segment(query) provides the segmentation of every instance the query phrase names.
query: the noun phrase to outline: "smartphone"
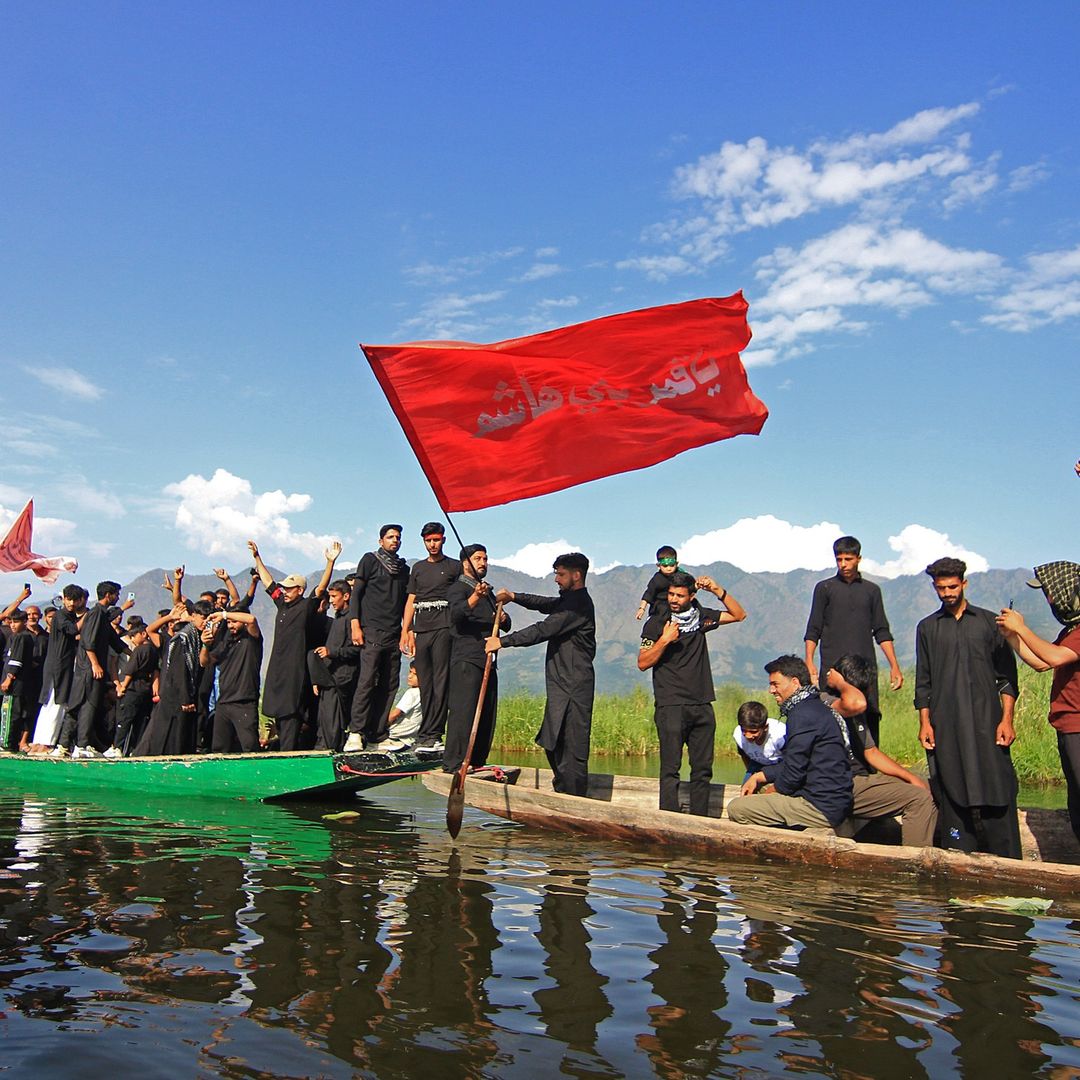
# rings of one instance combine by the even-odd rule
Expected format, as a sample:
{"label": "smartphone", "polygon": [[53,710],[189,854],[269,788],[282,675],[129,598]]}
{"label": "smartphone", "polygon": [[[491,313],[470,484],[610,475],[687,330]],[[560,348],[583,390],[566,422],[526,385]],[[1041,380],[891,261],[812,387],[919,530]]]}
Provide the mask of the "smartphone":
{"label": "smartphone", "polygon": [[26,592],[30,592],[31,591],[31,587],[30,583],[24,583],[24,588]]}
{"label": "smartphone", "polygon": [[259,571],[255,567],[251,567],[248,572],[251,577],[255,577],[259,575]]}
{"label": "smartphone", "polygon": [[133,601],[136,599],[136,594],[133,592],[128,592],[127,597],[128,600]]}

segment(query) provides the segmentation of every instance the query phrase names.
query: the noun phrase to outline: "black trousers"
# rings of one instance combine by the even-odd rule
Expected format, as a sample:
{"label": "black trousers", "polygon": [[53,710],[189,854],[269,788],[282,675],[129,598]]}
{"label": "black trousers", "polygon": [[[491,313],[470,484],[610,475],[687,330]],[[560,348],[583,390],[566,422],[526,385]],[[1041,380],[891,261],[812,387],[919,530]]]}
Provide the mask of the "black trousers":
{"label": "black trousers", "polygon": [[553,774],[553,789],[559,793],[581,796],[587,795],[588,777],[588,764],[591,730],[591,716],[586,719],[570,710],[564,720],[553,750],[544,750]]}
{"label": "black trousers", "polygon": [[238,750],[246,753],[258,750],[258,730],[259,718],[257,704],[252,702],[223,703],[219,701],[216,705],[213,715],[214,720],[211,747],[212,753],[229,753]]}
{"label": "black trousers", "polygon": [[31,708],[33,701],[19,694],[6,695],[10,701],[10,726],[6,749],[16,750],[24,734],[32,736],[34,721],[31,716]]}
{"label": "black trousers", "polygon": [[300,749],[300,731],[301,723],[304,717],[300,712],[286,715],[275,717],[275,724],[278,737],[278,747],[279,751],[291,752]]}
{"label": "black trousers", "polygon": [[1080,732],[1074,733],[1057,732],[1057,739],[1059,756],[1067,788],[1067,803],[1071,827],[1078,841],[1080,841]]}
{"label": "black trousers", "polygon": [[[443,759],[445,771],[456,771],[464,762],[483,678],[484,667],[458,660],[450,665],[449,706]],[[494,733],[497,710],[498,686],[497,669],[493,663],[490,674],[482,712],[469,764],[477,767],[486,764]]]}
{"label": "black trousers", "polygon": [[75,746],[80,747],[95,746],[100,739],[97,730],[99,719],[103,716],[105,699],[108,681],[104,678],[90,680],[87,685],[85,698],[78,708],[77,717]]}
{"label": "black trousers", "polygon": [[124,751],[125,755],[130,754],[138,744],[149,719],[152,708],[152,685],[146,681],[133,681],[117,702],[117,724],[112,745]]}
{"label": "black trousers", "polygon": [[940,784],[935,784],[933,792],[938,803],[941,847],[966,852],[981,852],[1008,858],[1020,859],[1022,856],[1016,800],[1005,806],[961,806],[953,802]]}
{"label": "black trousers", "polygon": [[441,628],[416,634],[415,666],[419,684],[422,718],[416,741],[418,745],[431,744],[442,739],[446,728],[449,703],[449,678],[451,642],[449,628]]}
{"label": "black trousers", "polygon": [[349,732],[361,734],[368,743],[383,742],[389,735],[388,717],[400,679],[401,656],[399,642],[396,638],[393,642],[366,641],[361,651],[359,674],[352,705]]}
{"label": "black trousers", "polygon": [[708,816],[709,800],[715,737],[715,714],[711,703],[698,704],[655,706],[654,721],[658,733],[660,756],[659,806],[660,810],[679,811],[678,789],[684,744],[688,750],[690,766],[690,814]]}
{"label": "black trousers", "polygon": [[315,749],[327,749],[339,752],[344,745],[345,735],[350,719],[358,672],[355,667],[341,665],[334,672],[327,661],[312,651],[308,653],[307,665],[311,684],[319,689],[317,709],[317,735]]}

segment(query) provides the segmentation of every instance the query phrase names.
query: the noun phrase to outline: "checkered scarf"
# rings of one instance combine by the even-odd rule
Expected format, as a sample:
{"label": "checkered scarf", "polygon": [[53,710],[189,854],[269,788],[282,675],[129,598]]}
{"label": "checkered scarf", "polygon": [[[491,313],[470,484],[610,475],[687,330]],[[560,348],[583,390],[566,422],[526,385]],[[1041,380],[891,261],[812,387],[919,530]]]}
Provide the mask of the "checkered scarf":
{"label": "checkered scarf", "polygon": [[1080,564],[1066,561],[1058,561],[1034,567],[1035,576],[1042,587],[1055,617],[1063,626],[1070,628],[1080,624]]}

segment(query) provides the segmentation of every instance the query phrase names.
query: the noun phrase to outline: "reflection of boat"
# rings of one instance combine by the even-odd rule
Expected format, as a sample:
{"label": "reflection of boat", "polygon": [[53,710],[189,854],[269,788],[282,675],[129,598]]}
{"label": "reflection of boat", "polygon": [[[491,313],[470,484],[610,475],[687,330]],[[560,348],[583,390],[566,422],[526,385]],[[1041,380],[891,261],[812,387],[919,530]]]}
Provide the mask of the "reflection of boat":
{"label": "reflection of boat", "polygon": [[408,751],[391,754],[367,752],[345,754],[320,751],[290,753],[214,754],[110,760],[102,758],[76,760],[0,753],[0,784],[29,791],[53,792],[59,789],[105,792],[139,792],[161,796],[185,796],[256,800],[321,799],[341,797],[442,765],[439,759],[420,760]]}
{"label": "reflection of boat", "polygon": [[[1020,813],[1024,861],[929,848],[904,847],[897,844],[860,842],[831,835],[739,825],[721,817],[726,802],[739,794],[739,785],[713,785],[709,818],[658,810],[657,779],[590,774],[587,798],[554,793],[549,770],[505,767],[505,782],[497,782],[495,772],[485,771],[468,778],[463,794],[468,805],[512,821],[575,833],[588,833],[608,838],[677,845],[711,853],[759,861],[815,865],[873,873],[906,873],[978,884],[998,890],[1007,885],[1055,892],[1080,890],[1080,864],[1080,854],[1065,811],[1029,809]],[[424,775],[423,784],[437,794],[448,795],[452,776],[440,772]],[[680,801],[686,806],[686,784],[681,784]]]}

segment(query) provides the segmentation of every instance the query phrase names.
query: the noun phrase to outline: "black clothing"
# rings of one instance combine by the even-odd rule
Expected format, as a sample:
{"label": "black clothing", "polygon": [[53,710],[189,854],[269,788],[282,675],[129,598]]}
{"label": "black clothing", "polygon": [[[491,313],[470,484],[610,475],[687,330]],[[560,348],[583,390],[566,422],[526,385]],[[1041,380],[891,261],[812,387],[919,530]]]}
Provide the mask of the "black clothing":
{"label": "black clothing", "polygon": [[89,747],[102,740],[98,729],[102,720],[107,689],[110,684],[107,675],[101,679],[95,679],[88,655],[90,651],[94,652],[100,666],[107,671],[110,649],[118,653],[129,653],[130,649],[117,633],[109,620],[109,608],[99,602],[86,613],[80,632],[79,646],[76,652],[73,684],[68,702],[69,716],[75,712],[77,720],[75,743],[76,747]]}
{"label": "black clothing", "polygon": [[421,725],[416,738],[417,745],[432,745],[442,738],[446,727],[449,690],[449,670],[451,650],[448,590],[460,573],[461,562],[444,557],[436,562],[425,560],[414,563],[409,579],[408,592],[415,597],[412,625],[416,642],[414,659],[421,697]]}
{"label": "black clothing", "polygon": [[1001,694],[1018,697],[1016,658],[998,630],[993,612],[967,604],[960,619],[942,609],[919,622],[916,632],[916,663],[915,708],[928,708],[937,748],[927,752],[931,767],[948,790],[953,801],[962,806],[1007,805],[1016,797],[1016,780],[1008,749],[996,745],[996,731],[1002,717]]}
{"label": "black clothing", "polygon": [[258,703],[260,690],[263,643],[262,637],[250,635],[245,624],[239,633],[234,634],[227,630],[222,640],[214,643],[209,654],[218,671],[218,693],[216,707],[222,704],[243,704]]}
{"label": "black clothing", "polygon": [[198,658],[201,646],[199,633],[192,623],[183,623],[163,644],[159,685],[159,701],[135,752],[137,756],[149,756],[191,754],[196,751],[195,711],[184,711],[183,705],[196,705],[199,673]]}
{"label": "black clothing", "polygon": [[159,667],[159,651],[148,639],[121,659],[118,668],[118,677],[121,682],[130,675],[130,680],[122,696],[118,698],[116,708],[116,729],[111,741],[113,745],[128,755],[141,740],[153,708],[153,678]]}
{"label": "black clothing", "polygon": [[251,702],[219,703],[215,707],[211,745],[211,752],[216,753],[229,753],[239,751],[247,753],[259,750],[258,731],[259,716],[257,703]]}
{"label": "black clothing", "polygon": [[324,660],[313,651],[309,652],[307,661],[310,680],[319,690],[317,713],[317,749],[341,750],[345,733],[350,718],[352,702],[359,673],[359,666],[363,648],[351,643],[350,619],[346,610],[330,621],[325,645],[329,656]]}
{"label": "black clothing", "polygon": [[672,575],[667,575],[657,570],[649,580],[640,599],[648,605],[648,617],[658,616],[666,618],[670,610],[667,599],[667,595]]}
{"label": "black clothing", "polygon": [[517,593],[514,601],[525,608],[543,612],[547,617],[542,621],[503,637],[503,647],[524,647],[547,641],[545,676],[547,692],[544,719],[535,741],[546,751],[555,774],[553,785],[557,792],[578,795],[586,795],[594,683],[593,661],[596,651],[594,606],[586,588],[565,591],[554,597]]}
{"label": "black clothing", "polygon": [[381,639],[390,634],[395,635],[395,646],[400,638],[401,624],[408,593],[409,575],[405,572],[391,574],[375,554],[369,551],[363,555],[358,565],[350,597],[349,618],[359,620],[366,642],[370,631],[375,631]]}
{"label": "black clothing", "polygon": [[[660,748],[660,810],[679,811],[678,788],[684,743],[687,747],[691,770],[690,787],[690,813],[707,816],[714,749],[715,717],[711,702],[716,698],[705,634],[719,627],[721,611],[700,607],[697,627],[668,644],[657,663],[651,668],[655,705],[654,722],[657,728]],[[652,616],[642,628],[642,649],[652,646],[661,636],[669,615]]]}
{"label": "black clothing", "polygon": [[[486,658],[484,643],[493,633],[496,605],[491,592],[482,597],[473,608],[468,603],[478,582],[461,574],[448,590],[448,604],[450,645],[448,709],[445,733],[444,768],[453,772],[460,767],[464,759],[475,715]],[[498,697],[497,654],[493,654],[488,686],[470,764],[485,765],[493,737],[496,718]],[[504,617],[504,626],[509,626],[509,620]]]}
{"label": "black clothing", "polygon": [[778,793],[807,799],[835,828],[850,815],[852,807],[852,777],[847,749],[834,713],[815,692],[798,702],[785,714],[786,738],[783,761],[761,768],[768,782],[774,783]]}
{"label": "black clothing", "polygon": [[33,647],[32,636],[25,629],[15,633],[8,633],[5,638],[6,643],[3,653],[2,679],[11,677],[12,681],[6,694],[11,700],[11,720],[7,746],[0,749],[16,748],[24,736],[32,733],[30,716],[36,700],[32,681]]}
{"label": "black clothing", "polygon": [[[298,716],[305,707],[309,684],[307,676],[306,657],[310,640],[315,633],[316,620],[324,618],[319,611],[319,598],[314,595],[302,597],[290,603],[285,602],[280,585],[275,582],[266,591],[277,608],[274,641],[265,676],[262,707],[265,714],[278,720],[279,738],[281,738],[281,719]],[[285,747],[283,737],[281,749],[294,749],[294,746]],[[291,730],[291,723],[285,725]]]}
{"label": "black clothing", "polygon": [[894,640],[886,617],[880,587],[857,574],[851,582],[847,582],[839,574],[815,585],[804,639],[819,643],[818,663],[819,685],[825,687],[825,675],[840,657],[851,654],[861,656],[871,664],[875,673],[870,682],[867,695],[871,717],[871,728],[876,739],[879,710],[875,641],[879,644]]}
{"label": "black clothing", "polygon": [[43,679],[39,700],[40,704],[48,704],[50,695],[55,692],[54,703],[63,706],[67,704],[72,685],[75,656],[78,645],[77,638],[78,632],[76,616],[62,608],[56,611],[49,634],[49,641],[42,675]]}

